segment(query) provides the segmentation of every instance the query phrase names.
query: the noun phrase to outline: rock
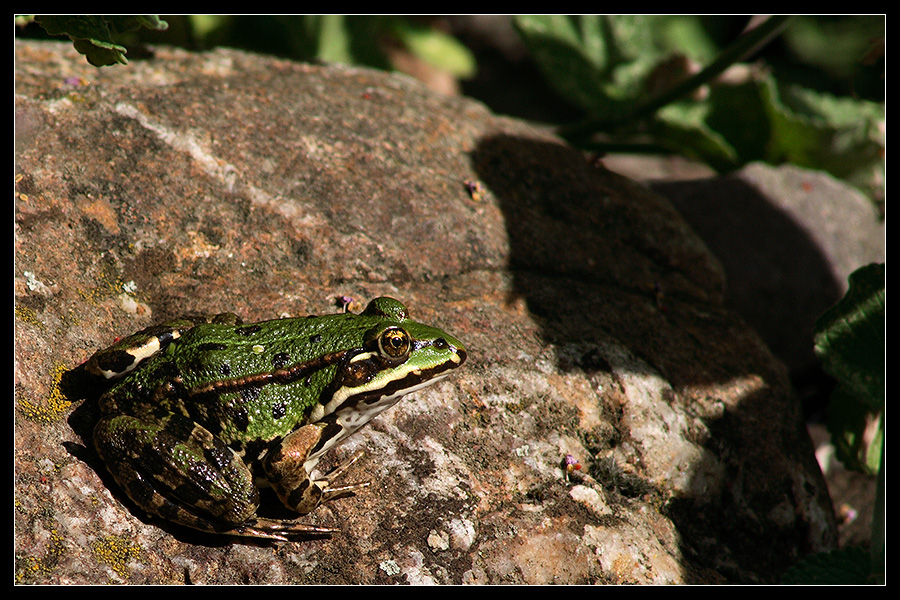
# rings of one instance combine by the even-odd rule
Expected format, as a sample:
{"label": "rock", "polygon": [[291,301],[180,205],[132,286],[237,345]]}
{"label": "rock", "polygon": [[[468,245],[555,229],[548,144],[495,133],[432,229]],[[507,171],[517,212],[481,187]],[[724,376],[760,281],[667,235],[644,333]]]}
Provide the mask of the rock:
{"label": "rock", "polygon": [[772,166],[755,162],[732,174],[686,181],[654,182],[651,188],[667,197],[703,239],[725,268],[728,285],[725,304],[741,314],[792,372],[803,375],[819,363],[813,353],[812,331],[816,319],[846,294],[848,277],[855,270],[867,264],[885,261],[885,229],[874,204],[858,190],[826,174],[790,165]]}
{"label": "rock", "polygon": [[[18,581],[34,583],[769,583],[803,554],[835,547],[834,515],[785,370],[750,328],[723,306],[724,279],[718,263],[667,201],[585,159],[557,139],[520,121],[497,117],[470,99],[437,96],[406,77],[358,68],[308,65],[227,50],[198,54],[159,48],[153,59],[97,71],[65,44],[16,42],[16,313],[15,540]],[[470,361],[454,377],[405,399],[332,453],[332,463],[363,447],[367,453],[350,475],[373,485],[355,498],[337,500],[309,515],[309,522],[341,529],[334,537],[274,546],[204,535],[143,516],[114,485],[89,445],[96,393],[73,376],[78,365],[114,338],[186,312],[234,311],[248,320],[333,311],[338,294],[364,301],[384,293],[404,300],[415,318],[444,327],[466,343]]]}

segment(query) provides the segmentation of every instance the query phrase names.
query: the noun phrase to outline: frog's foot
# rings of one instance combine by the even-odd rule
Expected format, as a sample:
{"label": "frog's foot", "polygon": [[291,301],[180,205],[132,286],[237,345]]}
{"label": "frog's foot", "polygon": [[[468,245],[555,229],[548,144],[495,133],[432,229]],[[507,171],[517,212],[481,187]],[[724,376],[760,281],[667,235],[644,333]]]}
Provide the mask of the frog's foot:
{"label": "frog's foot", "polygon": [[[339,533],[338,529],[316,526],[300,523],[294,520],[283,520],[269,519],[256,517],[225,533],[236,536],[281,541],[292,541],[299,539],[323,536],[328,536]],[[311,482],[312,486],[321,490],[321,494],[318,498],[318,504],[339,498],[353,496],[359,490],[369,486],[371,482],[362,482],[336,487],[332,487],[333,482],[338,479],[355,463],[365,454],[360,449],[323,477]]]}
{"label": "frog's foot", "polygon": [[328,437],[326,423],[314,423],[299,428],[284,438],[271,444],[261,463],[267,479],[284,505],[291,510],[301,515],[308,514],[323,502],[354,495],[358,491],[368,486],[368,482],[339,486],[334,485],[335,481],[353,464],[362,456],[363,452],[357,452],[325,476],[314,480],[310,478],[309,473],[315,466],[323,445],[327,448]]}
{"label": "frog's foot", "polygon": [[322,478],[316,480],[314,484],[322,490],[321,502],[326,502],[334,499],[352,496],[358,491],[369,487],[370,482],[360,482],[336,487],[332,486],[333,482],[338,479],[356,462],[366,453],[362,450],[358,450]]}
{"label": "frog's foot", "polygon": [[223,532],[227,535],[250,538],[285,542],[328,536],[337,533],[341,530],[310,525],[288,520],[276,520],[260,518],[254,518],[242,525],[231,530]]}

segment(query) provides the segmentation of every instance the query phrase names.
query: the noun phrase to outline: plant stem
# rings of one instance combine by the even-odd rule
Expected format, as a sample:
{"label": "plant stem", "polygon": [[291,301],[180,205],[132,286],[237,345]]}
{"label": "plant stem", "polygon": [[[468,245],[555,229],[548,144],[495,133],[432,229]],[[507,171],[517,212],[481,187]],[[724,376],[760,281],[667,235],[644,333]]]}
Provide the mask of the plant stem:
{"label": "plant stem", "polygon": [[[638,104],[621,119],[616,119],[620,123],[630,123],[653,114],[659,109],[675,100],[687,95],[695,89],[713,80],[733,64],[750,54],[779,34],[789,21],[790,16],[777,15],[771,17],[739,38],[722,52],[714,61],[700,72],[642,103]],[[611,129],[612,124],[595,117],[590,118],[570,126],[559,127],[558,133],[574,144],[585,141],[598,131]]]}

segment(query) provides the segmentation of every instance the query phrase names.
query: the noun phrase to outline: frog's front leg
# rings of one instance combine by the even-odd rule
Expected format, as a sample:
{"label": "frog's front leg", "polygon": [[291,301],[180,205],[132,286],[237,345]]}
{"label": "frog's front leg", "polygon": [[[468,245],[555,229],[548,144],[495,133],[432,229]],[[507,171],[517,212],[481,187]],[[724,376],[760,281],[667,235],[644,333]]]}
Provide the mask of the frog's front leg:
{"label": "frog's front leg", "polygon": [[260,499],[251,472],[240,458],[218,438],[183,415],[170,413],[162,416],[134,416],[122,414],[111,414],[101,418],[94,430],[94,443],[110,472],[129,497],[145,511],[196,529],[221,533],[239,528],[255,515]]}
{"label": "frog's front leg", "polygon": [[297,429],[275,444],[270,447],[262,463],[268,481],[284,505],[299,514],[309,514],[320,504],[341,497],[352,496],[359,490],[368,486],[370,482],[364,482],[334,487],[333,482],[364,454],[360,450],[325,476],[315,480],[310,479],[310,464],[314,465],[317,459],[310,459],[313,451],[328,445],[329,435],[329,425],[321,422],[306,425]]}

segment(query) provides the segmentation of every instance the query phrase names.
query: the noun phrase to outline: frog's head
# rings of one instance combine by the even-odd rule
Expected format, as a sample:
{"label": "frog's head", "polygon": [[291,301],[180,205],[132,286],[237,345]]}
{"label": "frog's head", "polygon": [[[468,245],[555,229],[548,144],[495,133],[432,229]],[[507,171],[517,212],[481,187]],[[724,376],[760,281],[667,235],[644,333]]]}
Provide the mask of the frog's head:
{"label": "frog's head", "polygon": [[360,317],[370,319],[373,325],[364,334],[362,346],[347,356],[338,367],[330,389],[331,395],[325,406],[325,414],[337,412],[339,420],[348,434],[360,427],[377,414],[396,403],[403,396],[438,381],[465,362],[468,353],[462,343],[442,330],[410,320],[406,306],[393,298],[382,297],[371,301]]}

